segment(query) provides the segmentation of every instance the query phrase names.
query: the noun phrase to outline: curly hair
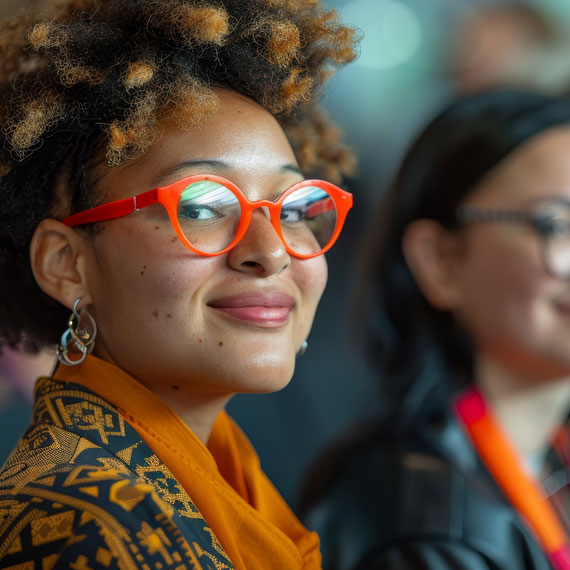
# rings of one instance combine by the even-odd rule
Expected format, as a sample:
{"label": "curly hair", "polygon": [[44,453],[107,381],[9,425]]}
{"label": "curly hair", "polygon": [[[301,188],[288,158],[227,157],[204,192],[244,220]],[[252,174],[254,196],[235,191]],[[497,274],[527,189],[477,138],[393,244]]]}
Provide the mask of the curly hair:
{"label": "curly hair", "polygon": [[323,9],[318,0],[51,0],[47,9],[24,13],[0,24],[0,275],[0,342],[34,349],[57,341],[57,332],[67,315],[67,309],[41,292],[31,273],[28,249],[35,227],[46,217],[60,218],[96,203],[89,174],[94,162],[104,157],[111,168],[143,155],[161,135],[161,124],[168,118],[187,130],[201,126],[217,111],[219,103],[213,87],[229,88],[254,99],[277,118],[291,142],[306,175],[320,175],[336,181],[353,168],[353,156],[340,140],[340,134],[317,104],[322,85],[336,68],[356,58],[357,31],[339,23],[337,11]]}

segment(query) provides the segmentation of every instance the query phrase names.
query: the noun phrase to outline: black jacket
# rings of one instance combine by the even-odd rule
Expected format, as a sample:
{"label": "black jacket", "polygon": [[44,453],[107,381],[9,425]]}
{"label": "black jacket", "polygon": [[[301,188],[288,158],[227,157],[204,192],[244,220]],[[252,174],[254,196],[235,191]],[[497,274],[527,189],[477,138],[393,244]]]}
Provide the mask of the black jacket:
{"label": "black jacket", "polygon": [[475,451],[450,413],[438,413],[399,432],[376,428],[343,448],[329,464],[325,480],[320,481],[320,493],[312,495],[313,503],[305,517],[306,524],[321,536],[324,570],[553,570],[548,559],[480,461]]}

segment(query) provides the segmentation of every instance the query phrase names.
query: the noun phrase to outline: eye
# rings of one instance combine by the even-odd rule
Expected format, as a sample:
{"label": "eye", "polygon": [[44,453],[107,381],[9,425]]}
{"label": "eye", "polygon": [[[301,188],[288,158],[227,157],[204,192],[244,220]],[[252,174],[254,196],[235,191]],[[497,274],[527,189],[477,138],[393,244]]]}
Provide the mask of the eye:
{"label": "eye", "polygon": [[178,216],[180,219],[191,220],[215,220],[224,217],[222,213],[215,209],[214,205],[188,204],[180,203],[178,210]]}
{"label": "eye", "polygon": [[287,207],[289,208],[282,208],[280,218],[282,222],[289,223],[299,222],[305,219],[304,213],[302,209]]}
{"label": "eye", "polygon": [[224,218],[229,211],[238,203],[237,199],[233,193],[222,184],[209,180],[199,180],[188,185],[181,194],[178,203],[177,214],[179,221],[190,222],[214,222]]}
{"label": "eye", "polygon": [[566,237],[570,236],[570,208],[564,207],[559,203],[554,203],[546,208],[546,211],[541,212],[535,216],[535,223],[539,232],[546,237]]}
{"label": "eye", "polygon": [[548,228],[550,234],[567,234],[570,230],[570,220],[563,218],[551,218],[548,222]]}

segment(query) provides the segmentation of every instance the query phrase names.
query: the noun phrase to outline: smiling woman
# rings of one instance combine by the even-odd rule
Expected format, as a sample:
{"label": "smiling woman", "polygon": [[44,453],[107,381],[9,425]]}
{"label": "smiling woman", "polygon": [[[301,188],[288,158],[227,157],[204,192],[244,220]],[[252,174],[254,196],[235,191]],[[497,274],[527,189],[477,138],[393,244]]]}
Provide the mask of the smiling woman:
{"label": "smiling woman", "polygon": [[1,33],[10,37],[0,52],[2,134],[0,336],[4,343],[32,348],[58,343],[59,367],[38,382],[33,423],[0,473],[0,542],[0,567],[11,567],[33,562],[52,568],[89,567],[154,568],[320,568],[318,537],[304,529],[261,471],[254,450],[222,409],[233,394],[269,392],[283,388],[292,376],[296,355],[307,337],[328,276],[324,253],[336,242],[353,197],[334,184],[351,166],[351,157],[315,101],[331,68],[354,58],[354,33],[314,2],[236,2],[64,0],[6,23]]}

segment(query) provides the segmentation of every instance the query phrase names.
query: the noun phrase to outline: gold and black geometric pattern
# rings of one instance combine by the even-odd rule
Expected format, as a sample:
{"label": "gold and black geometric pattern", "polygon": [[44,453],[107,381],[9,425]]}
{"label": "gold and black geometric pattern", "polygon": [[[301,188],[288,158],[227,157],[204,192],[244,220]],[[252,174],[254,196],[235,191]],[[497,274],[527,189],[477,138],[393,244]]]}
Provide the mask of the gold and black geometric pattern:
{"label": "gold and black geometric pattern", "polygon": [[68,568],[75,570],[184,570],[232,570],[232,565],[216,537],[178,481],[133,429],[112,406],[82,386],[43,378],[37,383],[33,422],[0,472],[0,570],[46,570]]}

